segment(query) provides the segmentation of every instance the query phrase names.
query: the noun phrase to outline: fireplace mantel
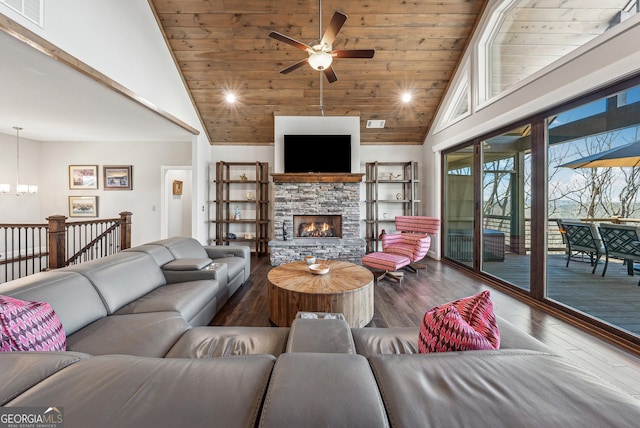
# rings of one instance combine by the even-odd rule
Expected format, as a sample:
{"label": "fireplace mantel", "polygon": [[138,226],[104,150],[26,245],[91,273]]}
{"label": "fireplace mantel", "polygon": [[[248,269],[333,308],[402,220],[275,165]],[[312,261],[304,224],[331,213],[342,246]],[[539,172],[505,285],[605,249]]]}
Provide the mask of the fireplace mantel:
{"label": "fireplace mantel", "polygon": [[323,183],[338,182],[346,183],[361,182],[364,175],[364,173],[271,173],[274,183],[302,183],[319,182]]}

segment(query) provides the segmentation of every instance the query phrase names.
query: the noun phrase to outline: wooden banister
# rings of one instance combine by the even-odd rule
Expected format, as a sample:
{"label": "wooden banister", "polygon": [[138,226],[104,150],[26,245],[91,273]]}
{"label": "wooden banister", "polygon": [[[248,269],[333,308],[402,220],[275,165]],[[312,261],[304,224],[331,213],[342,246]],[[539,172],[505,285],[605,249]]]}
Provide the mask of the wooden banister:
{"label": "wooden banister", "polygon": [[62,215],[54,215],[47,218],[48,224],[49,248],[49,261],[48,265],[50,269],[64,268],[66,259],[65,253],[66,251],[66,224],[65,224],[67,217]]}

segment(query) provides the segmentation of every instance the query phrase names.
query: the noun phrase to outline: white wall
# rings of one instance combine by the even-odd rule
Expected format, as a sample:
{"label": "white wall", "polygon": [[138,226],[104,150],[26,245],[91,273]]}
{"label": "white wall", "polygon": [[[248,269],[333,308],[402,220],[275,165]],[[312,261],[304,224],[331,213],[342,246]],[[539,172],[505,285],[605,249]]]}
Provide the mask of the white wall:
{"label": "white wall", "polygon": [[[274,155],[274,172],[280,173],[284,172],[284,135],[290,134],[329,135],[351,135],[351,172],[357,172],[360,164],[360,118],[356,116],[330,116],[326,117],[320,116],[275,116],[274,123],[274,144],[275,148]],[[310,154],[312,154],[313,148],[310,148]],[[322,149],[318,147],[318,152]]]}
{"label": "white wall", "polygon": [[[132,245],[138,245],[155,240],[160,239],[161,179],[161,168],[163,164],[180,165],[191,165],[191,144],[186,142],[172,143],[144,142],[99,142],[85,143],[69,142],[41,143],[40,200],[40,211],[44,217],[53,214],[68,215],[68,195],[98,196],[99,218],[116,218],[121,211],[132,211]],[[69,190],[68,181],[68,165],[99,165],[99,188],[95,190]],[[133,165],[133,191],[104,190],[103,173],[103,165]]]}
{"label": "white wall", "polygon": [[[196,224],[195,237],[204,243],[206,238],[206,213],[199,208],[206,205],[207,165],[209,161],[209,144],[196,112],[186,91],[147,1],[143,0],[77,1],[69,0],[44,1],[44,29],[23,18],[4,5],[0,4],[0,12],[122,85],[131,91],[200,131],[200,135],[188,142],[194,146],[191,150],[193,165],[194,216]],[[160,174],[154,176],[158,187]],[[133,159],[122,163],[133,164]],[[154,213],[149,220],[154,223]],[[153,157],[154,153],[150,151],[149,156]]]}

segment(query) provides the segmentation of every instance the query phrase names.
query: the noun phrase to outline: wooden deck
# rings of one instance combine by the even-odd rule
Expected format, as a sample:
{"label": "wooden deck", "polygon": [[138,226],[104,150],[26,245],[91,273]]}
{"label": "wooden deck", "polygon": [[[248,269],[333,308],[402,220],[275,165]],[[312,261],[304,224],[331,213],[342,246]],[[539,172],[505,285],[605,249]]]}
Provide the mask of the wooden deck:
{"label": "wooden deck", "polygon": [[[522,331],[535,337],[545,343],[556,353],[566,357],[576,364],[635,397],[640,398],[640,357],[601,340],[559,319],[540,309],[528,305],[506,293],[492,287],[490,283],[477,279],[466,272],[444,263],[428,259],[428,270],[415,274],[407,272],[401,285],[385,280],[379,282],[375,288],[375,309],[371,327],[395,327],[418,326],[425,311],[435,305],[472,294],[485,289],[490,289],[496,313],[509,321]],[[235,294],[213,320],[211,325],[270,326],[267,308],[267,273],[271,268],[268,257],[253,257],[252,262],[252,273],[248,283]],[[606,284],[611,280],[612,288],[622,279],[633,285],[628,288],[640,294],[640,287],[636,287],[638,276],[626,279],[626,270],[621,266],[611,266],[603,279],[598,273],[591,277],[588,263],[571,263],[567,271],[559,255],[557,274],[549,267],[550,275],[569,274],[573,272],[582,278],[575,281],[583,287],[574,289],[586,295],[587,279],[593,280],[593,290],[597,289],[597,284],[606,291],[601,297],[609,305],[610,290]],[[509,267],[515,272],[524,271],[514,262],[503,263],[502,269]],[[624,274],[621,278],[615,278],[614,270],[622,270]],[[572,288],[566,287],[566,295]]]}
{"label": "wooden deck", "polygon": [[[605,276],[601,276],[604,266],[603,260],[598,264],[595,274],[591,274],[592,268],[588,257],[574,256],[567,267],[565,254],[557,254],[548,256],[547,281],[548,285],[547,296],[554,301],[573,308],[640,336],[640,317],[638,313],[640,306],[640,288],[638,284],[640,274],[629,276],[626,268],[620,260],[610,260]],[[508,254],[503,262],[493,262],[485,263],[484,270],[499,278],[526,289],[529,289],[529,257]]]}

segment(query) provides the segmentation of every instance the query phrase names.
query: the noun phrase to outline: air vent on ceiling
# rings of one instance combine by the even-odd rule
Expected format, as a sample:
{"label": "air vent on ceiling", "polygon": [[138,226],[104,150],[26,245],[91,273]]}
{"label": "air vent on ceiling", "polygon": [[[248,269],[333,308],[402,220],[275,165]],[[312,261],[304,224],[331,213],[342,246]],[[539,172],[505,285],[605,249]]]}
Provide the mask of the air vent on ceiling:
{"label": "air vent on ceiling", "polygon": [[367,120],[366,128],[384,128],[385,124],[385,120]]}
{"label": "air vent on ceiling", "polygon": [[43,0],[0,0],[0,2],[5,4],[29,20],[35,23],[41,27],[43,26]]}

